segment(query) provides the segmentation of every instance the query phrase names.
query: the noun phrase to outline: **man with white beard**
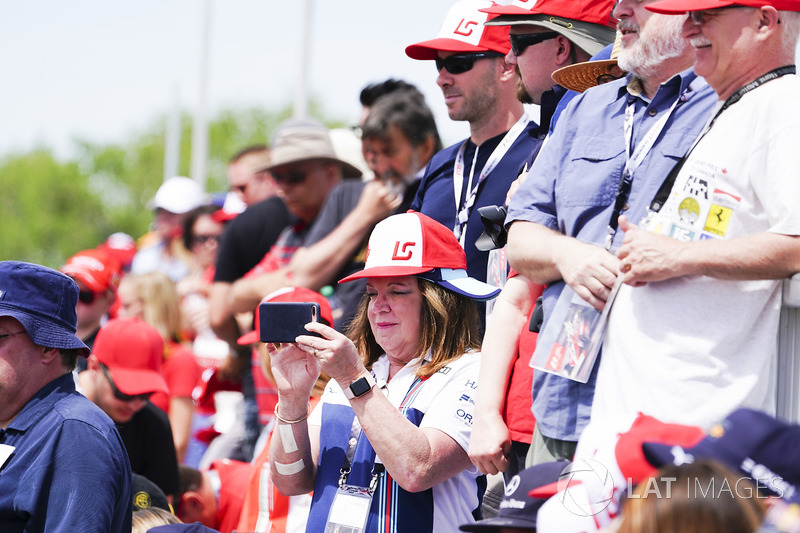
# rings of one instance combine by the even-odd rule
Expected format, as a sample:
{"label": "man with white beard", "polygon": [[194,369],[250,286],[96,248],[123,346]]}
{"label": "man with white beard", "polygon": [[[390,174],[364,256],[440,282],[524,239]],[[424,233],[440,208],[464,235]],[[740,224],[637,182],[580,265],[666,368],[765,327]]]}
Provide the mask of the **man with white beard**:
{"label": "man with white beard", "polygon": [[[528,178],[513,197],[506,220],[509,227],[508,252],[510,266],[533,281],[547,285],[543,296],[544,320],[539,337],[540,343],[563,325],[564,317],[552,315],[560,297],[568,302],[581,298],[598,310],[602,309],[620,273],[620,260],[612,253],[622,240],[622,232],[617,232],[617,218],[623,213],[632,221],[643,219],[650,201],[671,169],[696,139],[715,102],[714,92],[690,68],[694,60],[691,47],[681,38],[681,18],[658,15],[644,9],[650,1],[620,0],[614,11],[623,40],[618,60],[620,67],[630,73],[627,77],[587,90],[565,109],[551,137],[533,165]],[[532,409],[537,422],[526,466],[559,458],[572,459],[575,445],[590,416],[597,373],[596,364],[586,384],[553,374],[537,371],[534,376]],[[551,346],[539,346],[550,353]]]}

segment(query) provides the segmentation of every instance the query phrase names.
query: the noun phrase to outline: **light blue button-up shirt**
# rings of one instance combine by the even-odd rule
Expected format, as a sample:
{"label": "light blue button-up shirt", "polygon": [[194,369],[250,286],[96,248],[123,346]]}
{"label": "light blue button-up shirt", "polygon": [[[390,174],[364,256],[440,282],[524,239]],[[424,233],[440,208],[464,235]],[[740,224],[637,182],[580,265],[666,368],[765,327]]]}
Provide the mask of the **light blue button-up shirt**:
{"label": "light blue button-up shirt", "polygon": [[[670,111],[674,102],[680,98],[662,132],[635,172],[625,214],[635,224],[645,216],[650,202],[671,169],[688,150],[704,126],[717,99],[712,89],[690,69],[662,84],[652,101],[635,88],[638,84],[629,77],[590,89],[574,99],[560,117],[555,129],[533,165],[527,179],[513,197],[506,220],[507,225],[519,220],[537,223],[583,241],[603,246],[626,160],[624,125],[626,108],[631,102],[634,106],[632,139],[634,148],[661,117]],[[598,363],[586,384],[538,371],[534,375],[532,409],[542,434],[551,438],[576,441],[589,419]],[[564,286],[562,281],[549,284],[543,294],[544,328]],[[613,242],[614,249],[621,244],[623,232],[618,230]]]}

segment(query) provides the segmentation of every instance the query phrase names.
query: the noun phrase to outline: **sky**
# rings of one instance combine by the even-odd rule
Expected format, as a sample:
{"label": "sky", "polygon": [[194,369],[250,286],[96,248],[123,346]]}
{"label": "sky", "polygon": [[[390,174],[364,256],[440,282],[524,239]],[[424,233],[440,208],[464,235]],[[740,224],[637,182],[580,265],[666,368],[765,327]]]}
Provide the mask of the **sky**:
{"label": "sky", "polygon": [[[74,151],[74,138],[103,143],[123,141],[148,126],[157,115],[177,106],[193,113],[198,103],[205,0],[139,0],[132,2],[101,0],[7,0],[0,2],[0,69],[3,81],[0,102],[0,156],[41,146],[51,147],[60,158],[68,158]],[[393,77],[417,84],[432,109],[445,145],[468,136],[467,123],[449,121],[439,88],[435,85],[436,71],[432,62],[410,60],[403,51],[407,45],[434,37],[453,0],[312,0],[308,87],[311,95],[320,101],[328,117],[356,123],[361,110],[357,97],[363,85]],[[209,53],[207,67],[207,117],[222,108],[258,106],[273,109],[292,104],[298,85],[304,1],[298,0],[210,0]]]}

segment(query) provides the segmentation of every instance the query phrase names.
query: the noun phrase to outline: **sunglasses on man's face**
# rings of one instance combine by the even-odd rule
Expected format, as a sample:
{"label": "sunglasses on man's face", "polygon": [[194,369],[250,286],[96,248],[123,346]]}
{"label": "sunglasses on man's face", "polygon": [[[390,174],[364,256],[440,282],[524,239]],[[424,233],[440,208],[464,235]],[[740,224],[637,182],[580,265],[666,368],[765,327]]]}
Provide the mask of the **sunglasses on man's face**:
{"label": "sunglasses on man's face", "polygon": [[441,58],[437,57],[435,60],[436,67],[439,72],[444,68],[448,73],[456,75],[467,72],[473,68],[474,62],[478,59],[500,57],[505,55],[498,52],[477,52],[479,53],[461,54],[452,55],[446,58]]}
{"label": "sunglasses on man's face", "polygon": [[558,37],[560,34],[557,32],[543,32],[541,33],[517,34],[511,34],[510,39],[511,51],[515,56],[519,56],[524,53],[525,49],[530,46]]}
{"label": "sunglasses on man's face", "polygon": [[309,173],[309,172],[298,170],[288,172],[273,172],[273,180],[280,186],[295,186],[304,183]]}
{"label": "sunglasses on man's face", "polygon": [[112,390],[114,397],[118,400],[126,403],[137,400],[147,401],[153,393],[148,393],[136,395],[129,395],[120,391],[112,379],[106,366],[101,364],[100,366],[106,379]]}

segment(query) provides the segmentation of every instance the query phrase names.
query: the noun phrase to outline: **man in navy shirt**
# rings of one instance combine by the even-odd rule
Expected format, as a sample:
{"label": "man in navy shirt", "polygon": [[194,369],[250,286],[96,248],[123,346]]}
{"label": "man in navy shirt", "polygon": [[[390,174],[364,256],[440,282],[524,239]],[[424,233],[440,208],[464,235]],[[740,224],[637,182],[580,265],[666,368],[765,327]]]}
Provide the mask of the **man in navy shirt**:
{"label": "man in navy shirt", "polygon": [[[536,26],[531,32],[542,31],[545,38],[534,45],[545,50],[538,59],[541,69],[526,77],[524,87],[515,71],[516,55],[510,55],[509,27],[519,23],[489,0],[463,0],[454,5],[446,17],[437,38],[408,46],[405,53],[415,60],[435,60],[438,72],[437,83],[442,90],[450,119],[469,122],[469,138],[439,152],[428,165],[412,207],[452,229],[466,251],[468,275],[483,281],[487,280],[488,251],[477,250],[475,243],[484,228],[477,208],[489,205],[503,205],[510,185],[519,175],[532,154],[536,153],[548,128],[529,120],[519,96],[527,103],[542,104],[542,95],[555,85],[550,75],[556,68],[578,61],[583,61],[613,41],[614,30],[606,27],[603,41],[587,32],[580,41],[571,33],[567,37],[556,31],[543,32],[552,28]],[[545,116],[547,123],[557,100],[554,96],[547,101]],[[530,40],[519,40],[517,51],[522,56],[522,49],[533,46]]]}
{"label": "man in navy shirt", "polygon": [[87,356],[90,349],[76,336],[78,287],[71,278],[54,270],[34,264],[4,260],[0,265],[0,532],[130,532],[132,512],[132,474],[123,443],[112,421],[88,399],[76,392],[72,374],[78,355]]}

